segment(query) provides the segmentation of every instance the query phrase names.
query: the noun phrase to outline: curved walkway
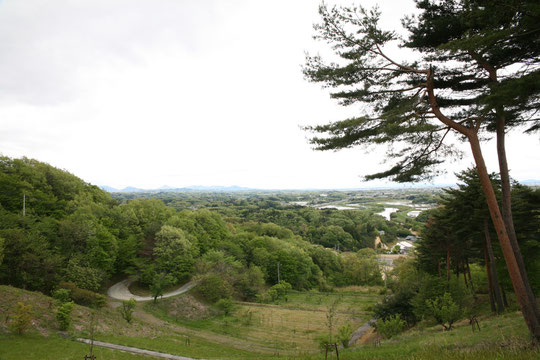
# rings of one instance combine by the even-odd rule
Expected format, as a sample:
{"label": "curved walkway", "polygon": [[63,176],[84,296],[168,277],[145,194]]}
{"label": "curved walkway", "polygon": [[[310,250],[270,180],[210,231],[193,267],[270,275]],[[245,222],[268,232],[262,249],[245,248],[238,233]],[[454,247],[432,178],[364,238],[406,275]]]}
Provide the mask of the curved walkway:
{"label": "curved walkway", "polygon": [[[174,360],[196,360],[196,359],[188,357],[181,356],[169,354],[153,351],[131,347],[114,344],[99,341],[87,339],[82,338],[78,338],[75,340],[88,344],[93,344],[93,346],[105,347],[106,348],[123,351],[132,353],[167,359]],[[198,360],[204,360],[203,358]]]}
{"label": "curved walkway", "polygon": [[[114,299],[121,300],[129,300],[133,298],[137,301],[149,301],[154,299],[150,296],[140,296],[132,294],[129,290],[129,286],[135,279],[128,278],[117,283],[109,288],[107,292],[108,296]],[[170,297],[184,293],[188,291],[192,288],[198,284],[194,281],[190,281],[179,288],[173,291],[163,294],[160,298]]]}

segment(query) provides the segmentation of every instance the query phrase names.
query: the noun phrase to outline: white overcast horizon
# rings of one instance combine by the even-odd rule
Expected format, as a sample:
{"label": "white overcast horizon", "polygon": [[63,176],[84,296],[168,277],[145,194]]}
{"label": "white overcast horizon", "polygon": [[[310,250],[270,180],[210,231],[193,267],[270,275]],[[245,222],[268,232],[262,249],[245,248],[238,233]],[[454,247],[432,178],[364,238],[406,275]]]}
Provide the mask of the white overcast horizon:
{"label": "white overcast horizon", "polygon": [[[359,108],[343,108],[329,97],[329,90],[304,80],[301,69],[306,53],[328,53],[327,44],[313,40],[313,24],[318,22],[318,0],[284,0],[262,1],[236,0],[86,0],[0,0],[0,155],[17,158],[27,156],[66,170],[92,184],[120,189],[129,186],[147,189],[163,187],[210,186],[237,186],[262,189],[334,189],[391,186],[389,181],[362,182],[362,176],[383,170],[384,149],[365,150],[356,148],[333,152],[313,151],[302,126],[322,124],[359,114]],[[540,143],[537,135],[524,135],[518,129],[507,136],[507,149],[511,176],[519,181],[540,178]],[[383,27],[401,31],[400,18],[415,11],[413,1],[364,1],[360,4],[369,8],[378,3],[382,16]],[[456,182],[454,173],[474,165],[469,149],[463,144],[464,158],[441,166],[447,173],[431,181],[436,184],[451,184]],[[495,144],[492,140],[483,145],[489,172],[498,172]],[[325,3],[351,5],[355,2],[335,0]]]}

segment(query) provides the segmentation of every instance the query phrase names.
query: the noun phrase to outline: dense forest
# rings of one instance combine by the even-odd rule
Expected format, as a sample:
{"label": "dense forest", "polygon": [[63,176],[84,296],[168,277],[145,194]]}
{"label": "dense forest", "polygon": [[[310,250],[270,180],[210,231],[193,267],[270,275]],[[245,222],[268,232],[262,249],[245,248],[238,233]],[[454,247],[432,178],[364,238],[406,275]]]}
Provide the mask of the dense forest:
{"label": "dense forest", "polygon": [[290,204],[271,196],[242,198],[216,194],[208,196],[219,197],[219,201],[198,200],[209,203],[203,206],[151,198],[114,199],[106,192],[50,165],[26,158],[14,159],[3,157],[0,163],[0,186],[3,190],[0,196],[0,245],[1,252],[0,281],[4,284],[50,293],[60,285],[95,292],[100,292],[110,279],[135,274],[142,285],[152,287],[158,294],[162,288],[184,282],[196,276],[203,285],[199,287],[203,293],[205,284],[214,289],[221,289],[220,296],[253,299],[278,282],[278,278],[296,289],[325,288],[336,285],[381,283],[381,277],[375,257],[374,240],[380,230],[390,234],[409,234],[407,229],[369,211],[353,210],[318,209]]}

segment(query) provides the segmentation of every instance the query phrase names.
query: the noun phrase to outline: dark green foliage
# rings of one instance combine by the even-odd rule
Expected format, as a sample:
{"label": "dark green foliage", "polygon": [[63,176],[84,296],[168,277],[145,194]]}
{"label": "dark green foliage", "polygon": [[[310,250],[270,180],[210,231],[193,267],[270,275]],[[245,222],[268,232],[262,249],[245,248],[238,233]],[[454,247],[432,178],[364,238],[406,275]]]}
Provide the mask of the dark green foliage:
{"label": "dark green foliage", "polygon": [[386,296],[381,303],[376,304],[374,307],[374,314],[377,319],[386,320],[392,316],[399,315],[401,320],[406,322],[409,327],[414,325],[418,320],[414,310],[412,303],[415,293],[411,291],[401,291],[395,294]]}
{"label": "dark green foliage", "polygon": [[222,298],[217,301],[215,305],[219,310],[223,312],[224,315],[229,315],[233,312],[235,307],[234,303],[231,298]]}
{"label": "dark green foliage", "polygon": [[76,303],[84,306],[97,308],[102,307],[106,305],[106,297],[100,294],[84,289],[78,288],[74,283],[66,282],[61,282],[59,285],[60,288],[69,290],[71,299]]}
{"label": "dark green foliage", "polygon": [[158,302],[157,301],[158,297],[162,296],[165,289],[166,288],[174,284],[176,280],[172,275],[163,272],[159,273],[153,273],[152,281],[150,285],[150,288],[152,295],[154,303]]}
{"label": "dark green foliage", "polygon": [[239,275],[237,280],[235,284],[235,289],[238,293],[241,299],[245,301],[250,301],[255,300],[257,294],[263,290],[265,283],[264,279],[264,275],[260,268],[255,265],[251,264],[247,270]]}
{"label": "dark green foliage", "polygon": [[[338,100],[341,105],[361,104],[362,112],[356,116],[327,124],[305,128],[320,136],[315,136],[310,140],[316,150],[336,150],[355,146],[388,145],[386,157],[392,163],[386,170],[366,176],[366,180],[386,177],[398,182],[416,181],[436,175],[439,164],[460,154],[451,144],[444,142],[450,129],[463,134],[483,130],[494,131],[497,119],[505,118],[506,126],[523,125],[532,131],[539,128],[539,105],[540,48],[538,15],[540,8],[537,1],[529,0],[444,0],[440,1],[422,0],[416,2],[419,13],[403,21],[409,37],[405,42],[394,32],[382,30],[379,24],[380,13],[376,9],[368,10],[360,6],[328,8],[325,4],[320,6],[321,23],[315,25],[316,38],[329,44],[334,52],[334,59],[324,59],[320,56],[307,56],[304,71],[305,78],[331,89],[331,97]],[[415,54],[403,53],[394,57],[385,52],[391,44],[409,47]]]}
{"label": "dark green foliage", "polygon": [[[447,189],[440,200],[441,207],[430,211],[426,224],[422,232],[421,240],[417,242],[417,251],[420,267],[431,274],[437,273],[438,265],[445,271],[447,255],[450,259],[449,270],[465,274],[467,262],[478,259],[483,265],[485,237],[484,221],[487,222],[488,232],[493,239],[492,244],[496,257],[499,277],[507,289],[513,289],[502,257],[502,253],[490,221],[488,221],[489,215],[477,174],[474,170],[470,169],[457,174],[460,181],[457,188]],[[531,221],[540,210],[540,190],[514,184],[512,188],[512,200],[514,224],[531,286],[535,293],[540,292],[540,278],[536,274],[540,274],[540,268],[536,260],[540,253],[540,229],[538,221]],[[492,181],[497,193],[500,186],[497,175],[492,174]]]}
{"label": "dark green foliage", "polygon": [[200,279],[199,284],[196,289],[197,293],[203,298],[208,301],[212,303],[216,303],[222,299],[230,299],[233,293],[233,288],[224,278],[217,274],[212,273],[204,276]]}

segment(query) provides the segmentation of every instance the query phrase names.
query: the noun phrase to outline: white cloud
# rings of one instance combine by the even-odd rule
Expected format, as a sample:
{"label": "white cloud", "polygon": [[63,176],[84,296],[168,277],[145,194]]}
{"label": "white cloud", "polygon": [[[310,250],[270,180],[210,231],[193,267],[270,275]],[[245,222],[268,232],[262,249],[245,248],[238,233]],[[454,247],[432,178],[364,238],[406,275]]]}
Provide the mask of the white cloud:
{"label": "white cloud", "polygon": [[[378,171],[378,151],[366,156],[358,149],[326,153],[312,151],[299,125],[318,124],[340,119],[358,110],[339,108],[318,85],[307,83],[302,77],[300,66],[304,60],[304,51],[321,49],[312,39],[312,25],[317,19],[318,2],[310,0],[285,1],[147,0],[84,1],[52,0],[0,1],[0,116],[2,120],[0,153],[10,156],[30,156],[68,170],[90,182],[118,187],[131,186],[147,187],[221,184],[270,188],[347,187],[362,186],[359,176]],[[404,9],[387,0],[381,4],[385,24],[397,29]],[[511,159],[512,169],[534,177],[536,170]],[[520,158],[524,153],[509,151],[510,155]],[[530,162],[539,161],[529,150]],[[456,170],[466,167],[463,161]]]}

